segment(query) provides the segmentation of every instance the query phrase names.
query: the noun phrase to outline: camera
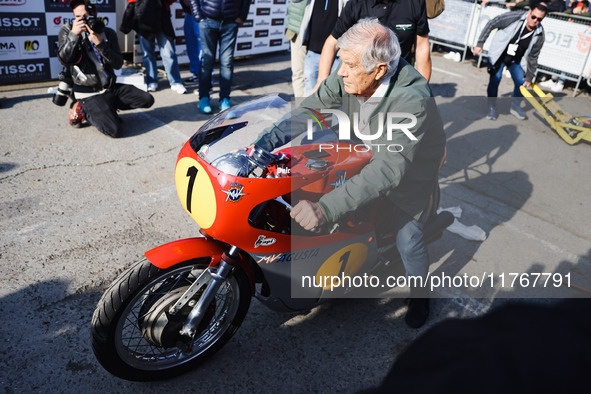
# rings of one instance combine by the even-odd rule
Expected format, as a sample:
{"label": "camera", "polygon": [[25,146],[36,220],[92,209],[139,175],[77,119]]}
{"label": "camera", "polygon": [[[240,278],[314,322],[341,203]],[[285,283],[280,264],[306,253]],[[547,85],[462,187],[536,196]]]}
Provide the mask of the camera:
{"label": "camera", "polygon": [[88,2],[85,5],[87,13],[83,19],[87,26],[93,31],[98,34],[102,34],[105,29],[105,25],[102,20],[97,17],[97,12],[95,4]]}
{"label": "camera", "polygon": [[62,71],[58,76],[60,82],[58,86],[57,90],[52,99],[53,103],[59,106],[63,106],[67,103],[68,99],[71,95],[72,91],[72,80],[70,75],[66,71]]}

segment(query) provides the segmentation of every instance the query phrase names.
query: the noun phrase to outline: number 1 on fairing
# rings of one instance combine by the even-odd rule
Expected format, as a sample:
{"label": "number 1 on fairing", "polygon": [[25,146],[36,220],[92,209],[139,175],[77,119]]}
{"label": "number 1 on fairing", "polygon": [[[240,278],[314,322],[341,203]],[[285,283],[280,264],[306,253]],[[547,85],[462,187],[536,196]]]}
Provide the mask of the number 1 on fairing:
{"label": "number 1 on fairing", "polygon": [[192,195],[194,185],[198,170],[195,166],[192,166],[188,168],[186,177],[189,177],[189,181],[188,185],[187,194],[186,206],[188,213],[192,213],[191,209],[191,205]]}
{"label": "number 1 on fairing", "polygon": [[347,274],[346,269],[347,264],[350,256],[351,255],[351,251],[348,251],[342,255],[339,261],[341,264],[341,266],[339,272],[339,276]]}

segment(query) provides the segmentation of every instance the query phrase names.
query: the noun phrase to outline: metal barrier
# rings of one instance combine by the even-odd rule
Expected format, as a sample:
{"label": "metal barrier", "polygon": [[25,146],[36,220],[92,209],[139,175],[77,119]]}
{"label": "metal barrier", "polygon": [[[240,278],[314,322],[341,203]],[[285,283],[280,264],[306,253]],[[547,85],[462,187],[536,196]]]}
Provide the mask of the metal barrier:
{"label": "metal barrier", "polygon": [[473,16],[477,10],[475,3],[457,0],[445,0],[445,11],[436,18],[429,20],[429,27],[430,31],[429,36],[431,45],[438,44],[442,46],[460,50],[462,54],[463,61],[469,46],[469,37],[473,21],[478,20]]}
{"label": "metal barrier", "polygon": [[591,18],[585,18],[559,13],[552,13],[545,18],[543,24],[545,31],[545,42],[538,60],[538,72],[542,71],[576,82],[575,95],[582,80],[591,76],[591,65],[588,61],[591,47]]}
{"label": "metal barrier", "polygon": [[[591,87],[591,18],[559,13],[551,13],[544,18],[545,42],[538,60],[538,67],[536,74],[543,72],[576,82],[573,97],[577,92],[583,79],[587,79],[587,83]],[[477,40],[486,23],[495,17],[506,12],[511,12],[502,5],[493,3],[483,7],[475,1],[457,0],[446,0],[446,10],[436,18],[429,20],[430,36],[431,45],[436,44],[446,47],[460,50],[464,59],[468,50],[476,45]],[[483,52],[478,59],[477,66],[480,67],[482,56],[486,56],[493,35],[492,33],[483,47]]]}

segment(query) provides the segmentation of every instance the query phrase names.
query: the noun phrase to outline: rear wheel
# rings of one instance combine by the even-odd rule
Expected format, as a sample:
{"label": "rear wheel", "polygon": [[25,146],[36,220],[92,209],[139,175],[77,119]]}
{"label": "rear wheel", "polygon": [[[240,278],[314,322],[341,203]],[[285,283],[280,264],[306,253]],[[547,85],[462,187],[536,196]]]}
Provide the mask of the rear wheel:
{"label": "rear wheel", "polygon": [[91,327],[93,350],[98,360],[106,370],[121,378],[140,381],[165,379],[181,374],[194,367],[225,344],[237,330],[246,315],[250,302],[250,287],[247,276],[239,267],[235,267],[227,280],[221,285],[197,329],[197,333],[192,340],[180,335],[179,331],[191,310],[203,293],[205,286],[201,289],[174,315],[169,315],[169,309],[174,305],[190,286],[207,268],[207,260],[193,260],[178,264],[168,269],[159,269],[145,259],[137,263],[117,279],[100,300],[94,313]]}

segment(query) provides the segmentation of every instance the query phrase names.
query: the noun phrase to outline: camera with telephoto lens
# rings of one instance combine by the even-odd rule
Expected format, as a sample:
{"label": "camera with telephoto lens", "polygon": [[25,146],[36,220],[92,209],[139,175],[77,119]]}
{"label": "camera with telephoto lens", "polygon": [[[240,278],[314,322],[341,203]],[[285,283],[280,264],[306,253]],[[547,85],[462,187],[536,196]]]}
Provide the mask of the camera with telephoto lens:
{"label": "camera with telephoto lens", "polygon": [[105,25],[102,20],[97,17],[97,12],[95,4],[88,2],[85,5],[87,13],[83,18],[85,23],[91,30],[97,34],[102,34],[105,29]]}
{"label": "camera with telephoto lens", "polygon": [[63,106],[67,103],[68,99],[71,95],[72,91],[72,85],[73,81],[70,75],[64,71],[59,73],[58,77],[60,81],[57,90],[52,99],[53,103],[59,106]]}

